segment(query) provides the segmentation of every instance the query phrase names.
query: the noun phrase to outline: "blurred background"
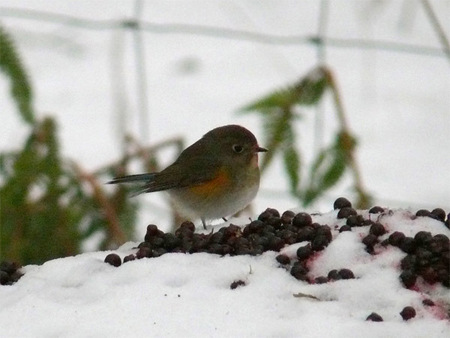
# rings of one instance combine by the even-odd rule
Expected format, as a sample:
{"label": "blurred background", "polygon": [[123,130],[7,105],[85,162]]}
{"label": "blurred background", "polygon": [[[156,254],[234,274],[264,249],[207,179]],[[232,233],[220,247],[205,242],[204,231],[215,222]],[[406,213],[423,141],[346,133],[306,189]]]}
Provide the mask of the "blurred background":
{"label": "blurred background", "polygon": [[114,248],[128,240],[141,240],[147,224],[153,223],[165,231],[171,231],[178,221],[164,192],[131,198],[128,190],[103,184],[114,176],[161,169],[171,163],[181,150],[215,127],[231,123],[245,126],[256,135],[261,145],[272,151],[262,159],[263,173],[260,192],[245,216],[254,218],[266,208],[328,212],[338,196],[346,196],[360,209],[378,205],[391,208],[428,209],[441,208],[450,212],[450,46],[450,0],[277,1],[125,1],[121,0],[51,1],[0,0],[0,163],[1,259],[13,259],[25,265],[84,251]]}

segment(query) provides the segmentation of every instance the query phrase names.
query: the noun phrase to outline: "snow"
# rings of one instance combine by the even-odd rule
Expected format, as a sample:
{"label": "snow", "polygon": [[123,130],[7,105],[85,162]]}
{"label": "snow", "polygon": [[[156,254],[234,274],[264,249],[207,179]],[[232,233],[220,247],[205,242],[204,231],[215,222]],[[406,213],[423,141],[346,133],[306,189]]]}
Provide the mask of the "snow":
{"label": "snow", "polygon": [[[419,281],[414,289],[405,289],[399,280],[400,269],[399,262],[406,254],[396,247],[377,248],[377,255],[371,255],[365,251],[360,239],[368,233],[368,226],[355,228],[350,232],[333,231],[333,242],[323,251],[316,253],[311,263],[310,276],[326,275],[332,269],[348,268],[354,272],[356,278],[319,284],[310,284],[297,280],[275,260],[277,252],[269,251],[259,256],[221,256],[205,253],[168,253],[156,258],[146,258],[125,263],[115,268],[103,261],[109,252],[93,252],[49,261],[40,266],[27,266],[23,268],[24,276],[14,285],[0,287],[0,337],[122,337],[137,336],[192,337],[437,337],[448,337],[450,323],[447,312],[450,301],[450,291],[440,284],[428,285]],[[430,218],[422,217],[412,220],[412,213],[406,210],[397,210],[378,219],[390,231],[379,240],[386,238],[394,231],[401,231],[412,236],[420,230],[450,236],[450,231],[443,223]],[[332,229],[346,222],[336,219],[336,210],[326,214],[313,216],[313,221],[330,225]],[[122,257],[136,252],[137,243],[129,242],[114,251]],[[399,313],[406,306],[414,306],[417,316],[405,322]],[[281,252],[294,257],[297,248],[306,243],[298,243],[284,248]],[[374,311],[383,317],[384,322],[371,322],[364,319]],[[230,283],[243,280],[246,284],[231,290]],[[437,304],[431,307],[421,304],[427,297]],[[232,219],[233,224],[245,224],[246,219]],[[318,298],[297,297],[300,293]]]}

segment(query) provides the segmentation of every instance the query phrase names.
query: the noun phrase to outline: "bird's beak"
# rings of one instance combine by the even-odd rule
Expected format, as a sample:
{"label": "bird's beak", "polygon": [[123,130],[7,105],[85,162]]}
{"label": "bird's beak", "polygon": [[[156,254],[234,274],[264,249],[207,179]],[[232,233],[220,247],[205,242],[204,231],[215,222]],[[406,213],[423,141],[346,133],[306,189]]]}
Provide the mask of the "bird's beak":
{"label": "bird's beak", "polygon": [[266,152],[269,151],[265,148],[257,146],[255,149],[256,152]]}

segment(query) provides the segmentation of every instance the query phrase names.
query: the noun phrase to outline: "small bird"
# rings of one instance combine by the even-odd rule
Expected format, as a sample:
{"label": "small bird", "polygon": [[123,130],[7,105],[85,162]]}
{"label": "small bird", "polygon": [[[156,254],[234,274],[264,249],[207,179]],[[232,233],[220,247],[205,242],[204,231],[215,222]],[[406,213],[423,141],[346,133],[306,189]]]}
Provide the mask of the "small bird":
{"label": "small bird", "polygon": [[114,178],[109,184],[145,182],[136,193],[137,194],[159,191],[167,191],[173,200],[179,214],[189,219],[201,219],[204,228],[206,229],[206,220],[221,218],[232,215],[246,207],[255,197],[259,188],[260,180],[260,173],[258,165],[258,152],[267,152],[267,149],[260,147],[254,135],[244,127],[237,125],[226,125],[212,130],[207,133],[199,140],[184,150],[179,156],[175,162],[160,172],[132,175]]}

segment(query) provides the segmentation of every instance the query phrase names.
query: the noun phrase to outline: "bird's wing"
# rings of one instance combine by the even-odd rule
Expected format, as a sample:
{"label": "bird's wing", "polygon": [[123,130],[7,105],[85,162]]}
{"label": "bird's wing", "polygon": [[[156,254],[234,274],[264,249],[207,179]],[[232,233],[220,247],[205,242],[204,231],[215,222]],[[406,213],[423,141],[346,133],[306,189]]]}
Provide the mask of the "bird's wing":
{"label": "bird's wing", "polygon": [[143,193],[153,192],[177,188],[182,188],[190,186],[197,186],[215,179],[220,174],[221,162],[218,160],[205,155],[204,147],[203,140],[201,139],[183,151],[174,163],[162,171],[157,173],[152,173],[133,175],[115,178],[107,183],[129,183],[145,181],[145,184],[137,189],[133,195],[137,195]]}
{"label": "bird's wing", "polygon": [[199,185],[215,179],[219,173],[220,167],[211,162],[195,161],[199,159],[194,159],[188,165],[179,163],[178,161],[171,165],[161,172],[156,174],[154,178],[148,181],[142,188],[141,192],[149,192],[158,191],[176,188],[181,188]]}
{"label": "bird's wing", "polygon": [[215,179],[219,174],[221,166],[221,160],[214,156],[211,156],[208,144],[202,138],[187,148],[182,152],[174,163],[162,171],[158,173],[142,188],[142,192],[149,192],[200,185]]}

